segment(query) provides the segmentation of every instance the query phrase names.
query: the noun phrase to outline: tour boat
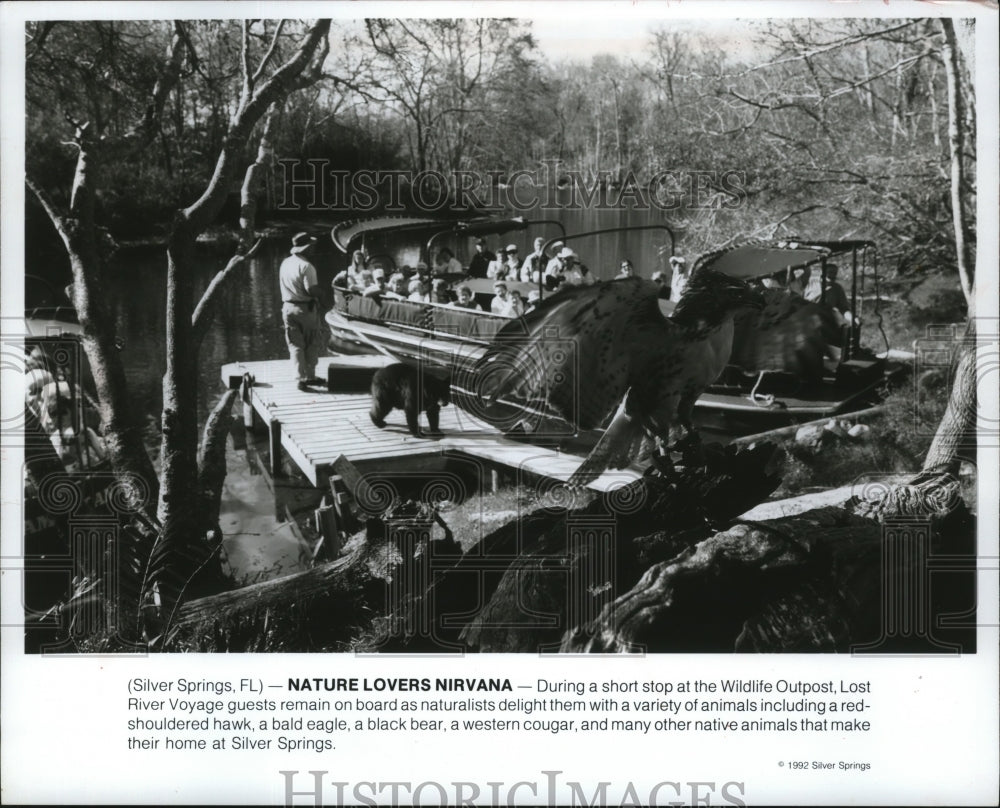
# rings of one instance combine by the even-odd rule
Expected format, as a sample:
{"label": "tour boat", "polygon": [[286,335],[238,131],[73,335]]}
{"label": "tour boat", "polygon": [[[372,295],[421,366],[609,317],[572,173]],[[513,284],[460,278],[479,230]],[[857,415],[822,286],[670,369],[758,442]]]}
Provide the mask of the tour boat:
{"label": "tour boat", "polygon": [[[706,267],[762,286],[788,286],[797,270],[818,271],[824,293],[831,284],[829,269],[841,265],[854,325],[845,329],[824,364],[822,377],[806,381],[779,367],[760,373],[757,366],[740,366],[740,356],[746,356],[755,335],[737,327],[732,364],[696,403],[696,417],[700,426],[733,434],[750,432],[842,414],[878,403],[880,389],[903,371],[903,364],[890,358],[889,344],[880,355],[861,345],[862,329],[881,328],[877,247],[869,240],[822,241],[784,241],[747,243],[699,257],[691,271]],[[509,319],[488,312],[494,281],[461,276],[461,283],[471,287],[484,311],[471,311],[447,305],[369,296],[335,287],[333,308],[325,315],[331,331],[331,348],[340,353],[383,354],[400,362],[420,363],[425,369],[450,375],[473,366]],[[435,246],[487,233],[551,230],[554,222],[531,222],[522,218],[500,220],[486,217],[460,222],[407,218],[348,223],[333,229],[333,240],[341,250],[365,249],[371,263],[394,269],[403,263],[429,259]],[[620,228],[567,235],[560,226],[558,236],[548,236],[544,250],[558,239],[573,246],[587,237],[609,231],[654,229],[666,232],[661,251],[671,254],[675,245],[668,227]],[[526,298],[536,285],[511,283]],[[668,315],[674,302],[662,299],[661,310]],[[456,256],[467,255],[460,242]]]}

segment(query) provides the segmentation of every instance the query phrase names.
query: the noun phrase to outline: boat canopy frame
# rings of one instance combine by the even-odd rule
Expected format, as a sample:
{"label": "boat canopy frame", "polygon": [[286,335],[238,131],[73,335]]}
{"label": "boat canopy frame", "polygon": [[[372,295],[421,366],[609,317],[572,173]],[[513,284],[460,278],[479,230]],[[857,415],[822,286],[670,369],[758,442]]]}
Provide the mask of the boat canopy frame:
{"label": "boat canopy frame", "polygon": [[[464,217],[452,219],[425,217],[397,217],[383,216],[369,219],[345,221],[334,226],[331,231],[331,240],[340,251],[347,254],[358,247],[364,251],[368,260],[390,258],[394,269],[396,261],[389,256],[369,254],[368,245],[370,239],[378,237],[390,237],[400,234],[413,233],[415,237],[411,245],[420,244],[421,258],[429,263],[435,242],[449,235],[472,236],[522,231],[531,227],[553,225],[559,229],[561,235],[565,235],[565,228],[558,219],[529,219],[521,216],[500,218],[487,216]],[[429,238],[424,243],[424,233],[430,233]]]}
{"label": "boat canopy frame", "polygon": [[[754,241],[746,242],[700,256],[694,264],[692,274],[703,268],[709,268],[739,279],[748,281],[784,275],[785,286],[790,282],[794,269],[807,269],[819,265],[821,273],[821,295],[824,299],[830,282],[828,275],[830,265],[841,256],[850,256],[851,282],[850,296],[851,310],[856,320],[860,320],[867,276],[866,268],[871,268],[875,294],[875,314],[878,327],[888,348],[888,340],[882,327],[880,310],[879,251],[875,241],[861,239],[833,240],[811,240],[794,238],[768,242]],[[851,356],[857,354],[860,348],[860,328],[852,328],[849,347]]]}

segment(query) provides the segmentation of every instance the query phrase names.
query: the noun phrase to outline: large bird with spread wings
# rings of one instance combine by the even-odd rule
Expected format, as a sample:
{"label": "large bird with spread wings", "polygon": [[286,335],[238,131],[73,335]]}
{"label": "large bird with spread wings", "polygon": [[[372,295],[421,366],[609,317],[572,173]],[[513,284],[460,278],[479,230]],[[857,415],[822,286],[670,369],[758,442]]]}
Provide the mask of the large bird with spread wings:
{"label": "large bird with spread wings", "polygon": [[[598,429],[607,423],[605,432],[570,480],[571,485],[585,484],[610,467],[623,467],[634,460],[644,437],[654,438],[662,449],[667,444],[671,428],[680,426],[693,435],[691,417],[695,401],[725,368],[734,349],[734,316],[755,309],[751,323],[764,334],[763,346],[776,352],[781,339],[768,337],[768,332],[783,333],[790,313],[797,322],[804,314],[797,307],[774,314],[785,303],[775,300],[765,308],[765,297],[744,282],[708,269],[696,271],[669,318],[664,314],[657,284],[633,278],[562,290],[527,315],[506,325],[477,365],[478,394],[484,401],[519,401],[544,414],[564,420],[578,430]],[[815,346],[809,345],[790,350],[810,354]],[[778,369],[780,361],[762,363]]]}
{"label": "large bird with spread wings", "polygon": [[666,442],[671,427],[678,424],[690,430],[693,403],[727,365],[732,348],[734,315],[744,307],[761,305],[760,296],[743,282],[706,269],[695,274],[669,319],[659,307],[659,286],[636,278],[559,291],[535,311],[505,327],[480,361],[480,395],[494,401],[501,399],[542,402],[544,409],[580,429],[597,429],[611,419],[602,437],[570,480],[571,485],[585,484],[610,466],[621,467],[631,461],[644,435]]}

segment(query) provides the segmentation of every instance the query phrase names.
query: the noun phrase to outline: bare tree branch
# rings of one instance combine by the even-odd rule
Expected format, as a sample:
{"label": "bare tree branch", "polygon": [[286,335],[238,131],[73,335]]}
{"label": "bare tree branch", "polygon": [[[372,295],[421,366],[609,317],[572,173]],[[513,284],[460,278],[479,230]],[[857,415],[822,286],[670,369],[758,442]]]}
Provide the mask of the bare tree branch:
{"label": "bare tree branch", "polygon": [[283,28],[286,20],[281,18],[278,23],[272,38],[268,51],[266,52],[252,78],[252,83],[255,84],[262,76],[266,68],[274,54]]}

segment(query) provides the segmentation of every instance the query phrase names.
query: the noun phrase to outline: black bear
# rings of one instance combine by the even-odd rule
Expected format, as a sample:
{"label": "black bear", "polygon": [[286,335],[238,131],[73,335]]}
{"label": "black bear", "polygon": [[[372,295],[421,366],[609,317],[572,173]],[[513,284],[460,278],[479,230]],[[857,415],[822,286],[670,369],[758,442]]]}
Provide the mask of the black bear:
{"label": "black bear", "polygon": [[404,409],[409,430],[414,436],[421,436],[419,413],[425,410],[430,433],[439,433],[439,418],[440,406],[450,404],[449,383],[429,373],[407,364],[392,364],[378,370],[373,377],[371,387],[372,402],[370,416],[373,423],[381,429],[385,426],[384,417],[395,408]]}

